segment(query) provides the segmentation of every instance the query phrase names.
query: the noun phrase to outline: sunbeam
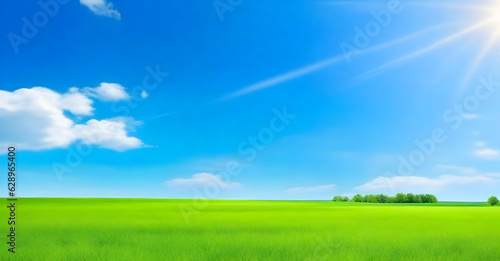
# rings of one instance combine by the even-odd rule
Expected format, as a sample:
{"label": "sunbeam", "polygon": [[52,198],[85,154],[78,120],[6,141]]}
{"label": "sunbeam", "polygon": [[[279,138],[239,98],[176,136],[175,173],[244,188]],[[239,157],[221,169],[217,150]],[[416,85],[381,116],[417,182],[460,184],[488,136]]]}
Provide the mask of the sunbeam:
{"label": "sunbeam", "polygon": [[[246,87],[225,96],[215,101],[220,101],[227,100],[276,85],[313,72],[334,64],[344,59],[344,55],[340,55],[318,62],[268,79]],[[459,23],[451,23],[449,24],[439,25],[396,39],[392,41],[375,46],[370,48],[364,49],[355,54],[357,56],[383,49],[408,41],[424,34],[457,24]]]}
{"label": "sunbeam", "polygon": [[430,2],[411,2],[410,5],[426,7],[448,9],[459,9],[480,11],[484,12],[485,11],[491,11],[491,9],[490,8],[476,5],[468,5],[452,3],[448,3]]}
{"label": "sunbeam", "polygon": [[489,19],[469,27],[459,32],[438,41],[428,46],[416,51],[398,58],[383,65],[362,74],[354,78],[352,81],[355,82],[361,81],[374,76],[386,69],[409,60],[417,57],[451,42],[475,30],[488,24],[492,23],[493,19]]}
{"label": "sunbeam", "polygon": [[326,67],[344,59],[344,55],[340,55],[335,57],[312,64],[275,77],[273,77],[255,84],[249,86],[232,93],[221,98],[216,101],[221,101],[230,99],[253,92],[276,85],[283,82],[287,81],[312,72]]}
{"label": "sunbeam", "polygon": [[362,54],[371,52],[387,48],[388,47],[402,43],[422,35],[444,28],[459,24],[460,23],[450,23],[448,24],[438,25],[428,28],[400,38],[394,40],[387,43],[382,44],[369,48],[363,50],[358,53],[358,54]]}
{"label": "sunbeam", "polygon": [[477,55],[473,61],[465,75],[459,90],[461,92],[466,88],[477,69],[480,63],[489,52],[498,38],[498,35],[491,35],[488,40],[487,42],[481,50]]}

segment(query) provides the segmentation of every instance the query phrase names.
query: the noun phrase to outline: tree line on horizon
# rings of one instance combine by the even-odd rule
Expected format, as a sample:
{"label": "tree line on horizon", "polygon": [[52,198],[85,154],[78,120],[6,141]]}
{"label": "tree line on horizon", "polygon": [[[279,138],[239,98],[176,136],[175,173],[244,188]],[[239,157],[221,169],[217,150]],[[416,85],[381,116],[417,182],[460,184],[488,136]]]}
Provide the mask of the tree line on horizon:
{"label": "tree line on horizon", "polygon": [[346,196],[335,196],[332,201],[337,202],[355,202],[378,203],[438,203],[437,197],[431,194],[417,194],[409,193],[405,194],[403,193],[399,193],[394,196],[388,196],[384,194],[380,194],[374,195],[373,194],[365,195],[358,194],[350,198]]}

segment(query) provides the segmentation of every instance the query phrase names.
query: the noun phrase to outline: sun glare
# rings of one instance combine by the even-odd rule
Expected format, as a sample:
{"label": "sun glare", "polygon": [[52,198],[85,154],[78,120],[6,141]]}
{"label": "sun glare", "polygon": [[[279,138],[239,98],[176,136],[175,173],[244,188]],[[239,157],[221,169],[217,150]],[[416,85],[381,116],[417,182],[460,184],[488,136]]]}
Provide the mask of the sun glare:
{"label": "sun glare", "polygon": [[494,1],[488,9],[488,11],[490,14],[490,18],[495,22],[495,26],[499,27],[500,25],[500,1]]}
{"label": "sun glare", "polygon": [[486,19],[491,20],[490,30],[492,34],[492,37],[497,38],[500,36],[500,1],[495,1],[492,5],[489,11],[489,17]]}

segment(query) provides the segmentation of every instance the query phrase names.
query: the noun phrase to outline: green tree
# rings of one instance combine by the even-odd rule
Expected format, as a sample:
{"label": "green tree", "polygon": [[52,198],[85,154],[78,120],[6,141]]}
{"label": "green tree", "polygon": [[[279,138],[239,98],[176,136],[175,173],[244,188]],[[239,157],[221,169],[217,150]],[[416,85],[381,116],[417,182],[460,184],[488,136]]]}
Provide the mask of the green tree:
{"label": "green tree", "polygon": [[367,196],[367,202],[370,203],[378,203],[376,196],[372,194],[371,194]]}
{"label": "green tree", "polygon": [[376,194],[377,202],[380,203],[388,203],[388,201],[389,197],[386,195],[382,194],[378,194],[377,196]]}
{"label": "green tree", "polygon": [[491,205],[491,206],[495,206],[495,205],[499,204],[499,199],[497,197],[493,196],[491,196],[487,201],[487,203]]}
{"label": "green tree", "polygon": [[424,194],[426,195],[422,195],[422,203],[438,203],[438,201],[436,197],[434,195],[430,194]]}
{"label": "green tree", "polygon": [[422,203],[422,195],[418,194],[416,195],[415,196],[415,203]]}
{"label": "green tree", "polygon": [[396,193],[395,199],[395,203],[405,203],[407,202],[407,198],[406,194],[402,193],[398,193],[397,195]]}
{"label": "green tree", "polygon": [[355,194],[357,195],[353,196],[352,201],[355,202],[363,202],[363,196],[359,194]]}
{"label": "green tree", "polygon": [[333,199],[334,202],[341,202],[342,200],[342,196],[335,196]]}
{"label": "green tree", "polygon": [[407,203],[415,203],[415,195],[411,193],[407,193],[406,198],[407,196]]}
{"label": "green tree", "polygon": [[438,203],[437,197],[431,194],[429,194],[430,196],[430,203]]}
{"label": "green tree", "polygon": [[[416,194],[410,193],[406,194],[402,193],[398,193],[395,197],[388,196],[384,194],[376,194],[378,195],[369,194],[364,196],[360,194],[355,194],[351,200],[345,196],[335,196],[332,201],[339,202],[357,202],[380,203],[439,203],[435,195],[429,194]],[[491,198],[487,200],[489,204]],[[500,204],[500,202],[498,202],[494,204]]]}

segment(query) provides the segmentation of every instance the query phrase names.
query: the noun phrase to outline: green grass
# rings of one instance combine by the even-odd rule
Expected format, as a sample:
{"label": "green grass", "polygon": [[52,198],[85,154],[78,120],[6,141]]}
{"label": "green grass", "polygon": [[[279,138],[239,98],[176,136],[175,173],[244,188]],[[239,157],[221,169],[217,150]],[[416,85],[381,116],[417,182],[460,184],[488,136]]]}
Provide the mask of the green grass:
{"label": "green grass", "polygon": [[[7,253],[5,242],[0,252],[0,260],[92,260],[308,260],[500,260],[500,207],[490,207],[483,203],[466,203],[444,202],[437,204],[392,204],[336,203],[324,201],[210,201],[186,220],[180,209],[193,208],[193,200],[117,199],[18,199],[17,254]],[[5,223],[7,212],[5,207],[1,207],[0,215],[2,242],[6,240],[7,228]]]}

